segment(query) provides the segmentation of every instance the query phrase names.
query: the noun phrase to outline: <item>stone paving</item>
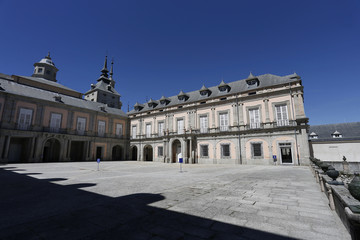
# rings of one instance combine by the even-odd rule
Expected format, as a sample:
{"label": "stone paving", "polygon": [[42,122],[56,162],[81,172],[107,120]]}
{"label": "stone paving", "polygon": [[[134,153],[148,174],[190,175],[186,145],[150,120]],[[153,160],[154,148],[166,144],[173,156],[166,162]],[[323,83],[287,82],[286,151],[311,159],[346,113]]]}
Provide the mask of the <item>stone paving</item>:
{"label": "stone paving", "polygon": [[81,163],[61,163],[15,164],[0,165],[0,239],[180,239],[309,239],[344,240],[352,239],[335,212],[330,210],[326,196],[321,191],[308,167],[281,166],[229,165],[183,165],[183,171],[179,172],[179,165],[147,162],[102,162],[98,172],[96,163],[90,162]]}

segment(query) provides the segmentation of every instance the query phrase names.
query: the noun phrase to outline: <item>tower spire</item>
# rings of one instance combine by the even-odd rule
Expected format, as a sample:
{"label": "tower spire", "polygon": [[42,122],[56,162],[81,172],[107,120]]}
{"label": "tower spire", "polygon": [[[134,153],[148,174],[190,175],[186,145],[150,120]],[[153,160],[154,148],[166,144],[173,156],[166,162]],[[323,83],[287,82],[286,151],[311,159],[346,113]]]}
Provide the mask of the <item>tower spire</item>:
{"label": "tower spire", "polygon": [[102,70],[100,71],[102,72],[101,76],[103,76],[107,78],[108,76],[107,61],[107,56],[105,56],[104,66]]}
{"label": "tower spire", "polygon": [[111,64],[110,75],[110,79],[112,79],[113,73],[113,60],[112,58]]}

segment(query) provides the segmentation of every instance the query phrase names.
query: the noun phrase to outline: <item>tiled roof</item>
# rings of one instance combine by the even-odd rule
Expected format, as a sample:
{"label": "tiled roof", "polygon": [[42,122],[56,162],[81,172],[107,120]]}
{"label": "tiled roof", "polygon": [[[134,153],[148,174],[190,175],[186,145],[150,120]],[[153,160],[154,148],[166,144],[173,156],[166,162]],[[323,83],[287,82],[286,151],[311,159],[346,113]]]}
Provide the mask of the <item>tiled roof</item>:
{"label": "tiled roof", "polygon": [[[209,96],[204,96],[200,94],[198,90],[186,93],[185,94],[189,97],[185,102],[178,99],[178,95],[174,96],[168,98],[170,102],[166,106],[159,104],[154,108],[148,107],[146,104],[140,111],[132,110],[127,114],[134,114],[139,112],[143,112],[154,109],[159,109],[165,107],[173,106],[175,105],[194,102],[204,100],[210,99],[221,96],[243,92],[249,90],[246,82],[247,79],[240,80],[228,83],[221,82],[220,85],[207,88],[212,92]],[[251,90],[272,86],[275,85],[284,84],[297,81],[300,79],[296,73],[290,75],[284,76],[278,76],[271,74],[266,74],[255,77],[260,81],[259,86]],[[223,84],[230,86],[230,91],[220,92],[217,87]]]}
{"label": "tiled roof", "polygon": [[[5,92],[11,94],[28,97],[51,102],[56,102],[54,97],[61,96],[61,104],[72,106],[94,111],[103,112],[100,108],[105,106],[105,111],[110,114],[113,114],[126,117],[127,116],[121,109],[113,108],[108,107],[101,103],[89,101],[79,98],[77,98],[44,90],[37,88],[16,83],[17,82],[10,81],[0,78],[1,87],[5,90],[0,91],[0,93]],[[51,81],[45,80],[49,82]]]}
{"label": "tiled roof", "polygon": [[[312,141],[339,141],[356,140],[360,140],[360,122],[353,122],[349,123],[330,124],[322,125],[316,125],[310,126],[310,131],[308,132],[313,132],[319,137],[316,139],[309,139]],[[332,135],[336,132],[337,132],[343,136],[340,138],[333,138]]]}

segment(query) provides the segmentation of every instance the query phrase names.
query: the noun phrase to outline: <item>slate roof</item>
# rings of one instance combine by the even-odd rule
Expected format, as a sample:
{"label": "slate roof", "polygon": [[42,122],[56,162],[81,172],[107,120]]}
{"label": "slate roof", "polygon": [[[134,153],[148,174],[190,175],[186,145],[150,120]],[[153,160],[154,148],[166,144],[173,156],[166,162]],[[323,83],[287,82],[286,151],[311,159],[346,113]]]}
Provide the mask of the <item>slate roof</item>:
{"label": "slate roof", "polygon": [[[318,135],[318,139],[311,139],[309,140],[313,142],[320,141],[343,141],[356,140],[360,140],[360,122],[352,122],[350,123],[329,124],[323,125],[316,125],[310,126],[310,130],[309,131],[310,133],[314,132]],[[342,135],[342,138],[334,138],[333,139],[332,134],[337,131]]]}
{"label": "slate roof", "polygon": [[[18,77],[24,78],[37,82],[44,84],[45,84],[53,86],[64,89],[75,92],[78,92],[76,91],[74,90],[58,83],[53,81],[42,78],[34,77],[24,76],[20,76]],[[77,93],[81,94],[80,93],[80,92]]]}
{"label": "slate roof", "polygon": [[[33,98],[51,102],[57,102],[54,97],[60,96],[62,104],[94,111],[103,112],[100,108],[106,105],[96,102],[89,101],[79,98],[77,98],[44,90],[37,88],[16,83],[17,82],[10,81],[0,78],[1,87],[5,90],[0,90],[0,93],[5,92],[11,94]],[[113,114],[126,117],[127,115],[120,109],[115,108],[111,108],[106,106],[105,109],[106,113]],[[46,80],[44,81],[51,82]]]}
{"label": "slate roof", "polygon": [[109,91],[108,88],[109,84],[108,84],[103,81],[98,81],[95,85],[95,87],[87,91],[85,94],[86,95],[96,90],[101,90],[105,92],[109,92],[115,95],[121,96],[120,95],[110,84],[111,87]]}
{"label": "slate roof", "polygon": [[[230,92],[220,92],[218,88],[219,85],[207,88],[212,92],[209,96],[203,96],[199,93],[199,89],[194,91],[185,93],[189,98],[185,101],[181,101],[178,99],[178,95],[167,97],[171,101],[167,105],[163,105],[159,104],[154,108],[150,107],[145,104],[143,109],[139,111],[132,110],[127,114],[134,114],[144,112],[150,110],[173,106],[180,104],[188,103],[210,99],[217,97],[243,92],[250,90],[246,82],[247,79],[242,79],[234,82],[226,83],[230,88]],[[297,81],[301,78],[295,73],[294,74],[283,76],[279,76],[271,74],[266,74],[255,77],[260,81],[259,86],[251,89],[252,90],[258,89],[275,85],[284,84]],[[224,82],[222,81],[220,85]]]}

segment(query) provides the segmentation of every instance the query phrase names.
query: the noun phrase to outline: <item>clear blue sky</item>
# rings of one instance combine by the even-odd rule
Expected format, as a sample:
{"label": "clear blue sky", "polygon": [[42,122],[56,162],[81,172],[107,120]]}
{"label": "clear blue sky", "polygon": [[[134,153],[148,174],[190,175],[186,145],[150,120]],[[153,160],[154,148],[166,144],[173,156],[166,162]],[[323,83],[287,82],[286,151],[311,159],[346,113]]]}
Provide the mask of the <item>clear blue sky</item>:
{"label": "clear blue sky", "polygon": [[0,73],[31,76],[33,69],[33,63],[38,61],[50,51],[52,58],[59,70],[57,79],[60,83],[83,93],[90,89],[90,84],[95,83],[100,74],[105,54],[114,59],[114,77],[116,81],[116,88],[122,96],[123,110],[127,112],[127,103],[132,108],[136,101],[143,103],[149,98],[158,99],[163,95],[168,96],[177,95],[180,90],[189,91],[200,89],[203,83],[209,87],[219,84],[222,77],[227,82],[246,78],[251,70],[256,75],[268,73],[279,75],[291,74],[295,71],[302,77],[305,90],[305,111],[312,125],[321,124],[360,121],[360,28],[360,2],[356,0],[308,0],[296,1],[286,0],[240,1],[176,0],[78,1],[34,1],[0,0],[0,27],[1,31],[0,44]]}

